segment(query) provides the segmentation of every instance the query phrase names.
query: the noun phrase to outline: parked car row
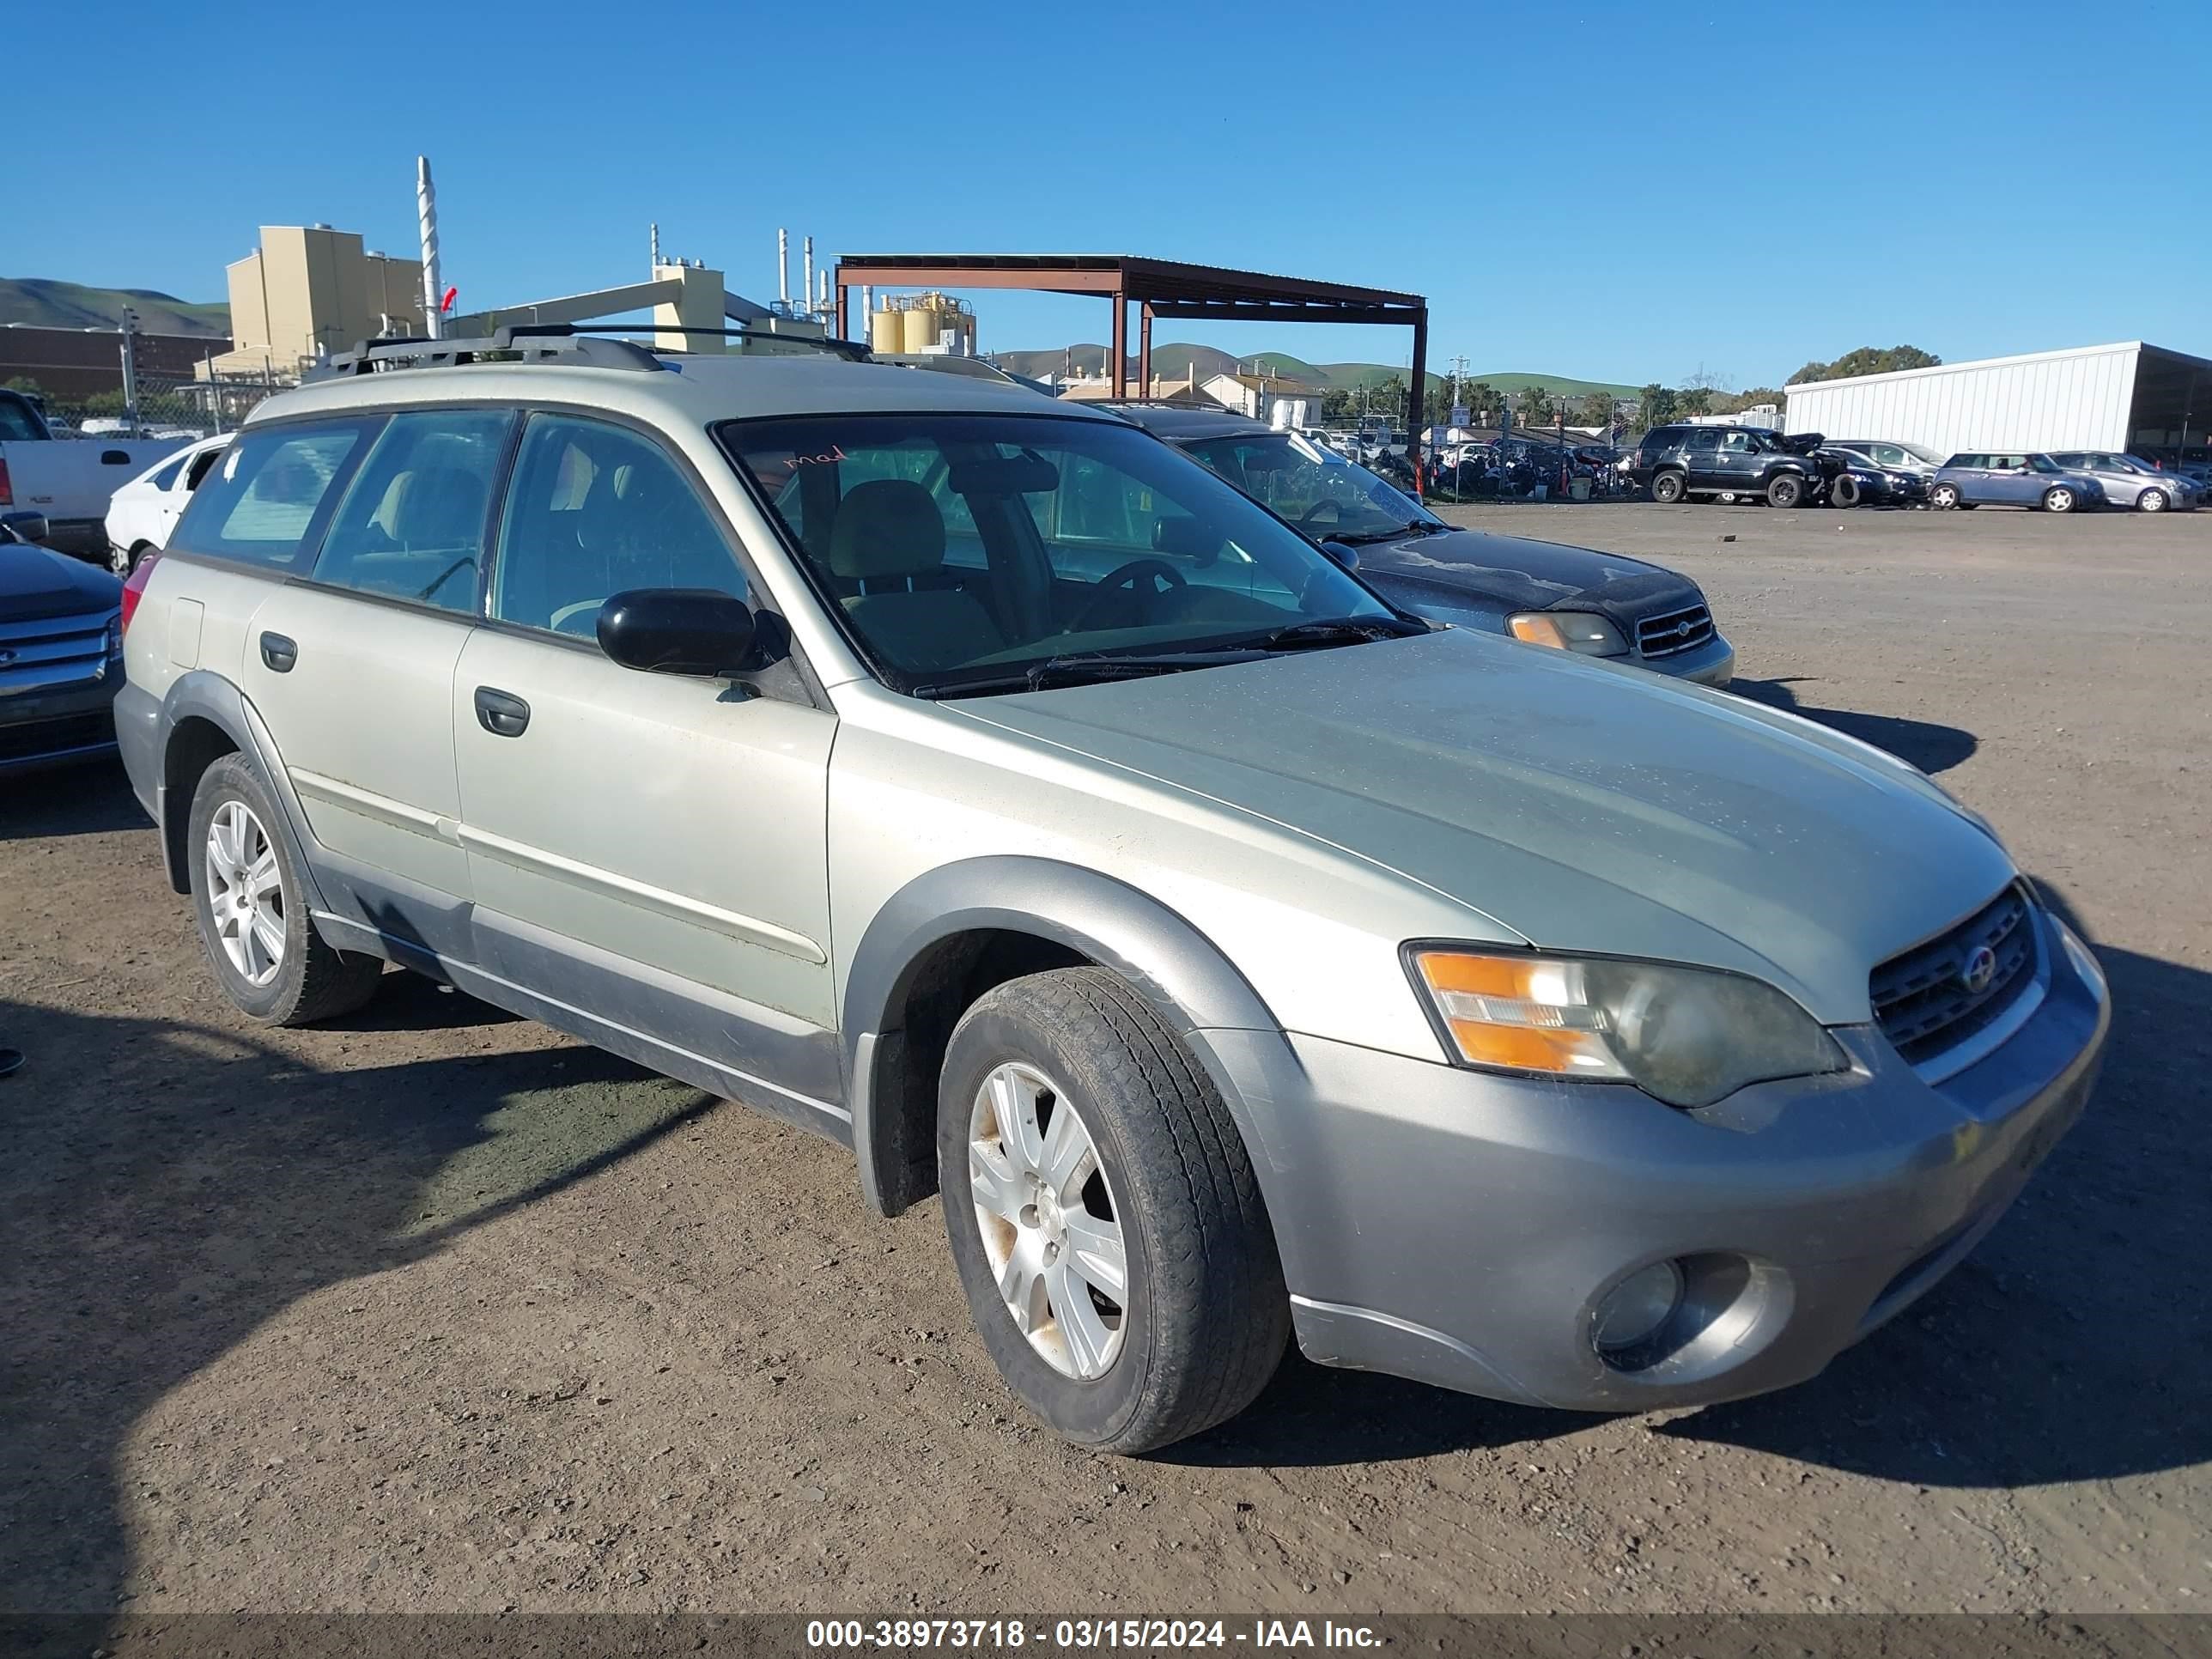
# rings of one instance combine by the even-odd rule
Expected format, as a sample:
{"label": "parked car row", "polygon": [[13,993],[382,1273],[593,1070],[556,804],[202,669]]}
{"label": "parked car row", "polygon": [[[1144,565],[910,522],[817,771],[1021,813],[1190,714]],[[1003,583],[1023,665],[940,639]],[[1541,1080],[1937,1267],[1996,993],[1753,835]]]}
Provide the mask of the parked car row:
{"label": "parked car row", "polygon": [[1621,465],[1631,477],[1662,504],[1705,496],[1723,500],[1759,500],[1776,507],[1928,506],[1943,510],[2006,504],[2060,514],[2108,506],[2152,513],[2193,509],[2205,500],[2207,488],[2197,480],[2135,455],[2106,452],[1967,452],[1946,456],[1922,446],[1875,440],[1832,440],[1819,434],[1784,434],[1765,428],[1686,425],[1653,428]]}

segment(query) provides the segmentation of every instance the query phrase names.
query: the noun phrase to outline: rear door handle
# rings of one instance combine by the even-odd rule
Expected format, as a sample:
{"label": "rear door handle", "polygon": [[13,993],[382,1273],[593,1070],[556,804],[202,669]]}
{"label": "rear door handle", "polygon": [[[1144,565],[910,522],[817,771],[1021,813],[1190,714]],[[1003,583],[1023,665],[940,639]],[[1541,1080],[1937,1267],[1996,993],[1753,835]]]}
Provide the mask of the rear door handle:
{"label": "rear door handle", "polygon": [[474,693],[474,706],[481,726],[493,735],[509,738],[522,736],[528,725],[532,710],[525,700],[494,688],[480,685]]}
{"label": "rear door handle", "polygon": [[295,641],[286,636],[271,632],[263,632],[259,638],[259,653],[265,665],[273,672],[283,673],[291,672],[298,660],[298,647]]}

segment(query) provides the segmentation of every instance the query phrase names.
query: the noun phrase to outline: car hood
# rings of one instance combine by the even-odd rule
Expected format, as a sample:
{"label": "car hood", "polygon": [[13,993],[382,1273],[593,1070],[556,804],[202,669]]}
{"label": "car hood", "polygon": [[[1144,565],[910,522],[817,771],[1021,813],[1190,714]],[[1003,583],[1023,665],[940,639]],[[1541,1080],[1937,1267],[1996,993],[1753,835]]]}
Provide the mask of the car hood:
{"label": "car hood", "polygon": [[1414,580],[1476,596],[1504,611],[1545,610],[1568,604],[1595,605],[1618,619],[1702,603],[1702,594],[1688,578],[1632,557],[1523,538],[1461,529],[1358,545],[1359,569],[1376,575]]}
{"label": "car hood", "polygon": [[118,607],[121,602],[121,582],[107,572],[45,548],[0,541],[0,623],[31,621]]}
{"label": "car hood", "polygon": [[1536,946],[1696,963],[1759,975],[1785,989],[1826,1024],[1868,1020],[1869,968],[1984,902],[2016,873],[2002,847],[1920,773],[1879,750],[1793,716],[1645,674],[1458,629],[1417,637],[1144,679],[947,704],[964,715],[1094,759],[1334,848],[1443,896]]}

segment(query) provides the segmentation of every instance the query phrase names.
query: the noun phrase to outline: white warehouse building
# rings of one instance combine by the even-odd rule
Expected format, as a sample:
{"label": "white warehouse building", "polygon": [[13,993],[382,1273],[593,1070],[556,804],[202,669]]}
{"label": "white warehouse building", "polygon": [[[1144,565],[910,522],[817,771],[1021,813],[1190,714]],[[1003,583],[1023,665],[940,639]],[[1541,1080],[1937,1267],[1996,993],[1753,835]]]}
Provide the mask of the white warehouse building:
{"label": "white warehouse building", "polygon": [[2185,450],[2203,447],[2212,419],[2212,361],[2135,341],[1960,363],[1787,386],[1784,433],[1821,433],[1832,438],[1916,443],[1947,454],[1970,450]]}

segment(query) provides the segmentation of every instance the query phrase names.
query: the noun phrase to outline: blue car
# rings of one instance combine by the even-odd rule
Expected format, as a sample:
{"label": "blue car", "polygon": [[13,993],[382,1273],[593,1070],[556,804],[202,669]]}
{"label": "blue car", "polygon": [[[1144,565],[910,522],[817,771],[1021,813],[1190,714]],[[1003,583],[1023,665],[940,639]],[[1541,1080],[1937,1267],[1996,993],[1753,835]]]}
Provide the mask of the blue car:
{"label": "blue car", "polygon": [[2064,469],[2047,453],[2013,452],[1976,452],[1954,454],[1935,475],[1929,486],[1928,505],[1939,509],[1967,508],[1985,504],[2011,506],[2060,514],[2105,505],[2105,490],[2094,476]]}

